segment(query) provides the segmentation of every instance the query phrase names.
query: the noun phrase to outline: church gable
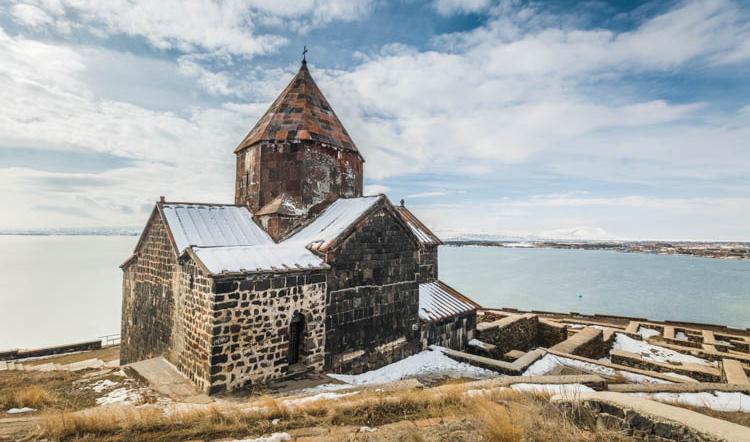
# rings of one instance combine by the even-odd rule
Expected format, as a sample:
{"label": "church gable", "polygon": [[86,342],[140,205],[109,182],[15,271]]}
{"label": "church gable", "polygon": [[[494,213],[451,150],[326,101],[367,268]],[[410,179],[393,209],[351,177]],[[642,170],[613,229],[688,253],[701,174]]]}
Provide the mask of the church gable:
{"label": "church gable", "polygon": [[326,258],[331,267],[331,289],[346,288],[362,285],[384,285],[415,280],[418,272],[418,246],[409,229],[404,226],[400,219],[385,200],[381,201],[349,227],[327,250]]}

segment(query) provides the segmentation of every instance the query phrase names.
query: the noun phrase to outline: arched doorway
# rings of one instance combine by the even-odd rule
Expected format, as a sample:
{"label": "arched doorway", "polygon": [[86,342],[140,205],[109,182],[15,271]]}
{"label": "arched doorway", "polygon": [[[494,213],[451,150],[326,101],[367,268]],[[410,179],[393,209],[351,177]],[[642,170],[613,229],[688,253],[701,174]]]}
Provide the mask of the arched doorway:
{"label": "arched doorway", "polygon": [[300,363],[304,340],[305,318],[301,313],[297,312],[294,315],[290,324],[289,335],[288,364],[292,365]]}

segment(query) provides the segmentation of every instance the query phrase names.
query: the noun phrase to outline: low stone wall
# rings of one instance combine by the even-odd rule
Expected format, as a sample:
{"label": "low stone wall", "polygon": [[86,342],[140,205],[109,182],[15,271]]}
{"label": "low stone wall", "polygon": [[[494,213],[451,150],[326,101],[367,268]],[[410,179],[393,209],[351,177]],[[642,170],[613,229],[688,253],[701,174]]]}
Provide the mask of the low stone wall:
{"label": "low stone wall", "polygon": [[[620,396],[617,401],[595,397],[599,393],[592,393],[579,398],[562,398],[557,396],[552,399],[579,426],[590,429],[604,429],[615,430],[626,436],[638,439],[652,441],[706,441],[715,442],[729,440],[748,440],[750,429],[739,425],[706,416],[695,412],[635,397],[625,398]],[[615,393],[604,393],[610,396],[619,394]]]}
{"label": "low stone wall", "polygon": [[565,324],[547,320],[543,318],[539,318],[538,322],[537,339],[538,344],[543,347],[548,348],[566,340],[568,336],[567,328]]}
{"label": "low stone wall", "polygon": [[689,364],[677,365],[651,361],[641,358],[640,355],[619,350],[612,350],[610,353],[610,358],[613,363],[637,368],[641,369],[665,373],[675,373],[688,376],[701,382],[721,382],[721,371],[716,368],[695,364]]}
{"label": "low stone wall", "polygon": [[442,349],[443,354],[457,361],[480,367],[506,375],[517,376],[521,375],[525,370],[544,355],[544,351],[539,349],[528,352],[513,362],[508,362],[454,350],[446,349]]}
{"label": "low stone wall", "polygon": [[604,344],[602,330],[591,327],[586,327],[564,341],[557,344],[549,349],[560,352],[594,359],[598,359],[607,355],[608,349]]}
{"label": "low stone wall", "polygon": [[440,321],[424,323],[420,323],[421,333],[421,343],[423,349],[431,345],[435,345],[448,348],[455,350],[464,350],[469,340],[473,339],[475,333],[476,321],[476,312],[473,311],[465,315],[453,317]]}
{"label": "low stone wall", "polygon": [[509,316],[490,322],[481,322],[477,324],[476,331],[476,338],[483,342],[496,346],[491,356],[495,358],[502,358],[504,354],[512,350],[518,350],[527,351],[536,346],[538,326],[538,319],[536,315],[523,315],[519,316]]}
{"label": "low stone wall", "polygon": [[93,341],[89,341],[58,346],[26,350],[11,350],[0,353],[0,361],[15,360],[36,357],[49,356],[73,352],[97,350],[102,348],[102,344],[101,340],[95,340]]}

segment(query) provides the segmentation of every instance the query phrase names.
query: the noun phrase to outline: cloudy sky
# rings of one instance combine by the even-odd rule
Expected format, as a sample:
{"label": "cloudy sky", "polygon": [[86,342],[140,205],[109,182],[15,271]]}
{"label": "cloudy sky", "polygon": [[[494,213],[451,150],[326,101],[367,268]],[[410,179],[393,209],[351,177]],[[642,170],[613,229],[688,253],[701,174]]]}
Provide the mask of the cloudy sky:
{"label": "cloudy sky", "polygon": [[443,235],[463,233],[631,238],[750,240],[750,6],[740,0],[672,1],[493,2],[486,0],[331,0],[163,1],[113,0],[0,0],[0,229],[117,226],[142,226],[159,194],[176,201],[232,202],[235,163],[232,151],[299,67],[301,49],[306,43],[311,71],[366,159],[366,192],[386,192],[393,201],[405,197],[408,206]]}

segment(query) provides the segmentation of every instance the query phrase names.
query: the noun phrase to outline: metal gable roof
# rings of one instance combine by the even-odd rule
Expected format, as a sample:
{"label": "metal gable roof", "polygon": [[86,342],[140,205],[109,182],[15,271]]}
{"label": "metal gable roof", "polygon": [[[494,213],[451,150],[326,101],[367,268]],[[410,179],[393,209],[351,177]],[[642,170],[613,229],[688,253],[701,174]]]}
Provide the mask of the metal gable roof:
{"label": "metal gable roof", "polygon": [[279,272],[330,268],[322,259],[303,247],[296,244],[287,246],[276,244],[270,245],[242,246],[207,247],[191,247],[192,252],[203,264],[211,274],[232,273]]}
{"label": "metal gable roof", "polygon": [[419,284],[419,318],[424,321],[430,322],[446,319],[476,310],[481,307],[476,303],[441,281],[438,280],[434,282]]}
{"label": "metal gable roof", "polygon": [[269,245],[274,243],[268,234],[253,221],[251,212],[246,208],[232,205],[220,205],[181,203],[161,203],[159,207],[171,233],[178,253],[190,246],[210,247],[223,246],[238,246]]}
{"label": "metal gable roof", "polygon": [[327,244],[334,241],[364,214],[384,197],[377,196],[354,198],[341,198],[335,201],[310,223],[284,241],[284,243],[300,243],[318,249],[325,249]]}
{"label": "metal gable roof", "polygon": [[427,246],[434,245],[441,245],[442,241],[425,225],[410,211],[404,206],[396,207],[397,211],[419,241],[421,245]]}

